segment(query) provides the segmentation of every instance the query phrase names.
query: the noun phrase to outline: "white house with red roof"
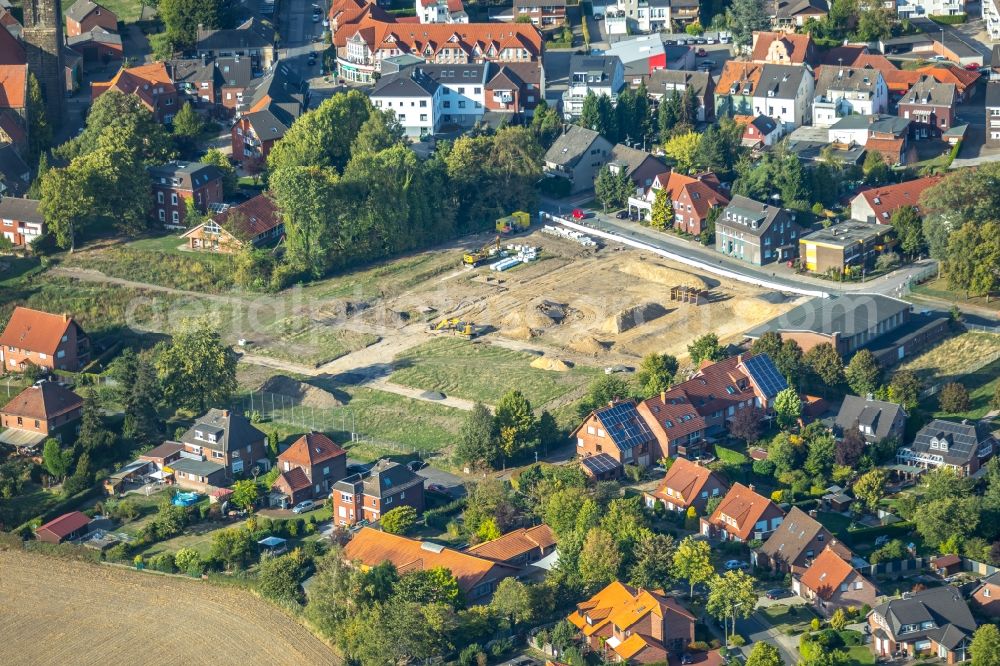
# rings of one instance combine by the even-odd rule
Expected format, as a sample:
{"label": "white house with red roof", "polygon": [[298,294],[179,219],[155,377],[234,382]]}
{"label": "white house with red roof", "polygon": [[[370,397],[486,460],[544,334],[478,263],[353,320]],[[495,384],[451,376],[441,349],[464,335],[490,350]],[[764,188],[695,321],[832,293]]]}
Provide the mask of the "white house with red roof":
{"label": "white house with red roof", "polygon": [[700,531],[704,536],[728,541],[747,542],[755,540],[766,540],[781,524],[785,515],[784,511],[771,500],[756,493],[753,487],[735,483],[710,516],[701,518]]}
{"label": "white house with red roof", "polygon": [[892,214],[898,209],[904,206],[913,206],[920,213],[920,197],[924,191],[940,182],[944,176],[929,176],[891,185],[869,188],[858,193],[851,201],[851,218],[855,220],[883,224],[890,224]]}
{"label": "white house with red roof", "polygon": [[469,24],[469,17],[465,10],[462,0],[415,0],[415,10],[421,24],[443,23],[448,24]]}

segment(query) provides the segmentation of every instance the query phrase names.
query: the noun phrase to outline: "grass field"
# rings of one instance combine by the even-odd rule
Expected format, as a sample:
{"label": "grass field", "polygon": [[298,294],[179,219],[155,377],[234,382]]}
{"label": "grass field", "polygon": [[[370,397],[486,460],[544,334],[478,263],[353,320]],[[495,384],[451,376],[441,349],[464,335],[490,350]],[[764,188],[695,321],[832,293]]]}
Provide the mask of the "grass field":
{"label": "grass field", "polygon": [[597,369],[578,366],[566,372],[555,372],[529,367],[536,356],[483,343],[475,344],[457,337],[443,337],[429,341],[402,354],[395,359],[397,370],[390,375],[390,381],[415,388],[439,391],[452,396],[495,404],[508,388],[516,388],[524,393],[534,408],[542,408],[547,403],[587,384],[600,373]]}
{"label": "grass field", "polygon": [[976,371],[962,376],[959,381],[969,391],[970,407],[968,411],[960,413],[952,413],[937,411],[938,404],[936,396],[932,396],[927,399],[924,406],[938,418],[979,420],[991,410],[990,403],[1000,380],[1000,358]]}
{"label": "grass field", "polygon": [[5,636],[4,663],[12,665],[73,663],[82,666],[96,666],[111,663],[140,663],[158,666],[185,663],[264,663],[286,665],[339,663],[331,651],[290,616],[250,593],[229,586],[215,586],[201,581],[136,572],[128,569],[53,558],[25,552],[0,551],[0,635]]}
{"label": "grass field", "polygon": [[29,483],[21,494],[9,499],[0,500],[0,529],[12,529],[30,519],[47,511],[58,503],[62,498],[59,493],[50,492],[38,485]]}
{"label": "grass field", "polygon": [[382,295],[390,296],[402,293],[448,271],[453,271],[459,268],[457,261],[459,254],[446,252],[427,252],[389,261],[367,268],[358,269],[341,275],[336,275],[307,285],[302,289],[304,297],[314,299],[349,298],[359,300],[373,298]]}
{"label": "grass field", "polygon": [[967,298],[965,292],[952,290],[948,285],[946,278],[940,277],[912,287],[912,293],[916,296],[925,296],[955,303],[973,305],[995,311],[1000,313],[1000,299],[992,296],[988,303],[985,296]]}
{"label": "grass field", "polygon": [[805,627],[813,618],[817,617],[816,613],[807,605],[799,604],[794,605],[778,604],[771,604],[773,605],[764,606],[759,609],[771,624],[783,631],[788,628],[793,627]]}
{"label": "grass field", "polygon": [[[138,20],[143,3],[142,0],[104,0],[101,4],[107,9],[115,13],[120,23],[130,23]],[[64,15],[74,3],[70,1],[63,4],[62,8]],[[151,2],[146,4],[153,4]]]}
{"label": "grass field", "polygon": [[982,332],[970,331],[947,339],[925,352],[903,363],[900,368],[914,371],[924,383],[930,383],[964,375],[987,359],[1000,352],[1000,335]]}
{"label": "grass field", "polygon": [[728,464],[741,465],[749,461],[749,458],[744,454],[738,451],[719,445],[715,445],[714,450],[715,454],[720,461]]}

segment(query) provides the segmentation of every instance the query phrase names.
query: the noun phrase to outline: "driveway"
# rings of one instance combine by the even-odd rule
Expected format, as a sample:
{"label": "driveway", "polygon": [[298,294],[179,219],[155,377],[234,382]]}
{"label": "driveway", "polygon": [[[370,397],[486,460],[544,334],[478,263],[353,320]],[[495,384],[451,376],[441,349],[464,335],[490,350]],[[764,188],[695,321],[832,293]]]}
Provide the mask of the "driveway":
{"label": "driveway", "polygon": [[795,637],[786,636],[776,629],[770,626],[759,612],[754,612],[749,618],[736,621],[736,631],[747,639],[747,644],[743,649],[744,655],[748,656],[753,644],[759,641],[767,642],[777,647],[785,664],[795,664],[799,662],[797,641]]}

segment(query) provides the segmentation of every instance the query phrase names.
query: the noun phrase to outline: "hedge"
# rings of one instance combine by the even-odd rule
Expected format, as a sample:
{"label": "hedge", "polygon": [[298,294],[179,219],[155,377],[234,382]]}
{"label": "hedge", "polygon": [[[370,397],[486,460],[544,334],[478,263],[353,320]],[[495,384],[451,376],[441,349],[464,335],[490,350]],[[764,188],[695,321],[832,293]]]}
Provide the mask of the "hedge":
{"label": "hedge", "polygon": [[31,525],[35,520],[39,520],[41,525],[74,509],[80,504],[88,500],[100,497],[104,492],[102,486],[96,484],[88,489],[67,498],[59,502],[47,511],[26,521],[12,531],[17,532],[26,528],[31,529]]}
{"label": "hedge", "polygon": [[449,518],[465,508],[466,502],[466,498],[460,498],[435,509],[428,510],[424,512],[424,521],[426,526],[429,527],[442,530],[446,528]]}
{"label": "hedge", "polygon": [[914,528],[913,524],[907,520],[889,525],[876,527],[864,528],[856,530],[848,530],[844,536],[844,540],[849,542],[849,546],[854,546],[860,543],[863,544],[873,543],[876,538],[883,535],[888,536],[892,539],[897,538],[902,540],[910,534]]}
{"label": "hedge", "polygon": [[963,13],[962,14],[948,15],[929,15],[928,18],[932,21],[940,25],[957,25],[965,23],[967,20],[967,15]]}

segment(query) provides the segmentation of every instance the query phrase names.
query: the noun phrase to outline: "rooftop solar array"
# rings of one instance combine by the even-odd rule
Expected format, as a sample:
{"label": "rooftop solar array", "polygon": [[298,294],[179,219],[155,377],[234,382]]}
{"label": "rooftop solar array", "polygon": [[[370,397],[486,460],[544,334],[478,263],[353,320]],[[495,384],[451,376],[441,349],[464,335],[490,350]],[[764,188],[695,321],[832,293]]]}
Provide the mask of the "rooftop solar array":
{"label": "rooftop solar array", "polygon": [[635,404],[631,402],[621,402],[598,411],[597,415],[605,430],[620,450],[625,451],[649,441],[653,436],[645,422],[638,413]]}
{"label": "rooftop solar array", "polygon": [[621,464],[609,455],[605,453],[601,453],[596,455],[583,458],[580,462],[591,471],[595,476],[599,476],[614,472],[621,468]]}
{"label": "rooftop solar array", "polygon": [[768,399],[772,399],[781,391],[788,387],[787,381],[777,370],[767,353],[751,357],[743,362],[744,367],[755,383]]}

